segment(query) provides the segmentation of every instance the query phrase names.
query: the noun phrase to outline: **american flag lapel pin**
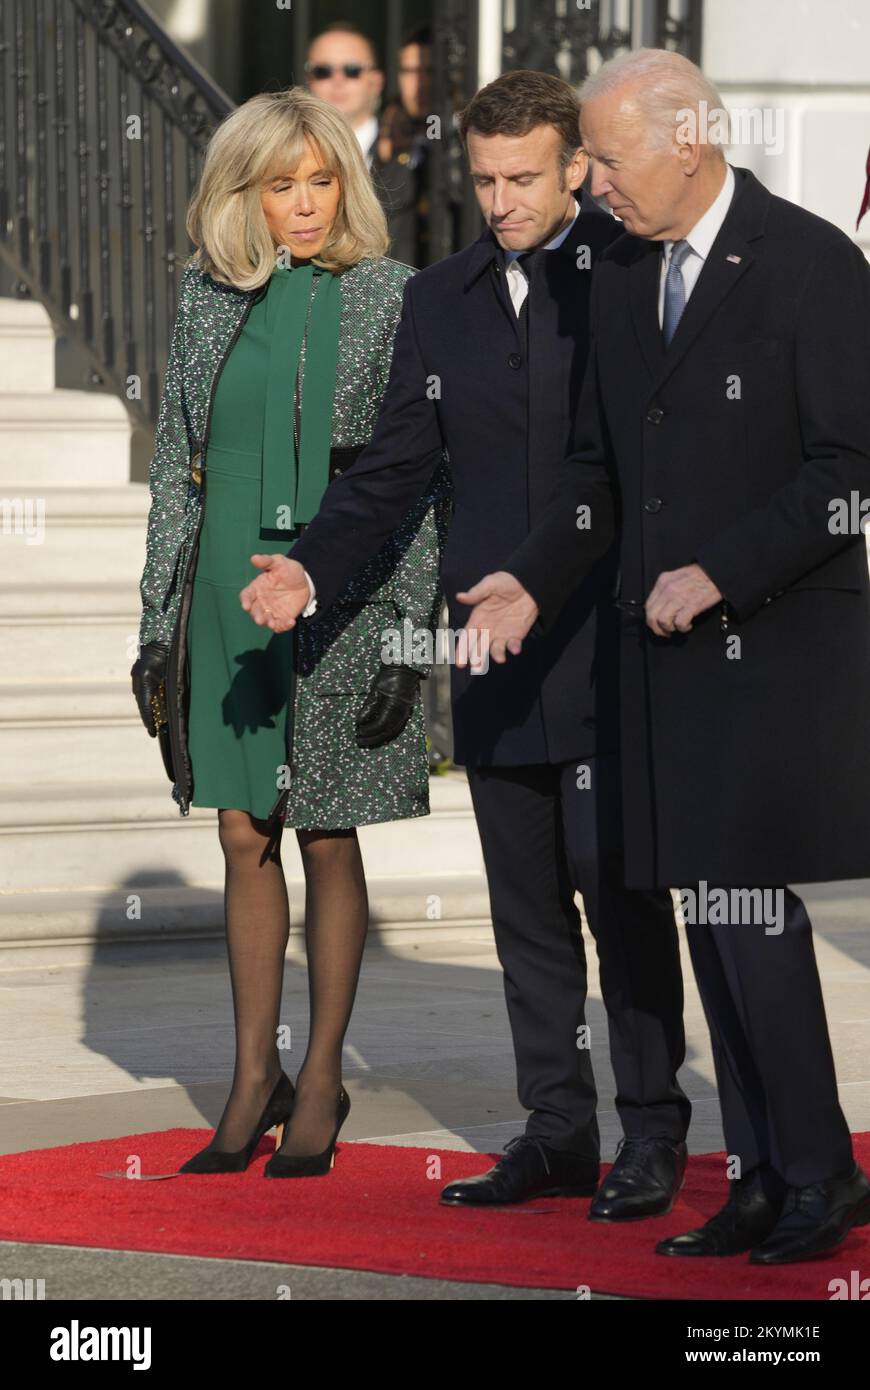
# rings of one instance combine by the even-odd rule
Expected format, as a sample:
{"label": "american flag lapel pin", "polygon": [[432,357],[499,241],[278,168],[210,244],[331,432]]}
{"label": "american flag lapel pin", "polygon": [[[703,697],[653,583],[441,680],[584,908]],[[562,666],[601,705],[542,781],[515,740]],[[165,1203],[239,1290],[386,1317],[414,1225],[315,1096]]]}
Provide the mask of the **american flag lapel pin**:
{"label": "american flag lapel pin", "polygon": [[741,264],[741,256],[734,254],[729,254],[726,256],[726,260],[734,264]]}

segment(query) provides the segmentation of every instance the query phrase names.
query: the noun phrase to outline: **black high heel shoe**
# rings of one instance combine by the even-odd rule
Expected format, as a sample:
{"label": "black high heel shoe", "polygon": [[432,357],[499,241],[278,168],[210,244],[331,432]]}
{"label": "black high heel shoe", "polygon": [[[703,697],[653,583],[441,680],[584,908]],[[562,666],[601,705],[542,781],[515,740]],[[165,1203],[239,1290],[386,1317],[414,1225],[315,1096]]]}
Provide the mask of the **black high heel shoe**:
{"label": "black high heel shoe", "polygon": [[279,1130],[278,1139],[279,1145],[283,1136],[283,1124],[289,1119],[295,1100],[295,1087],[283,1071],[274,1088],[252,1136],[243,1149],[236,1151],[223,1151],[213,1148],[213,1142],[190,1158],[178,1171],[182,1173],[208,1174],[244,1171],[249,1165],[254,1152],[261,1139],[271,1129],[277,1126]]}
{"label": "black high heel shoe", "polygon": [[351,1102],[345,1088],[340,1085],[336,1114],[336,1126],[330,1143],[324,1151],[315,1155],[282,1155],[277,1150],[280,1145],[280,1141],[265,1167],[264,1176],[272,1178],[297,1177],[306,1177],[328,1173],[334,1165],[336,1140],[351,1107]]}

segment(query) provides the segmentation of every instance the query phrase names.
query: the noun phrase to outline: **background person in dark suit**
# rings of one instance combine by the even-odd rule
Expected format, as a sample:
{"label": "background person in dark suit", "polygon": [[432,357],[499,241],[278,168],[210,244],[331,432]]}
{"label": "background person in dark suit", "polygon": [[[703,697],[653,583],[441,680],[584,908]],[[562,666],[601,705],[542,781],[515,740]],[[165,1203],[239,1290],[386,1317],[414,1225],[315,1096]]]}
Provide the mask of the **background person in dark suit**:
{"label": "background person in dark suit", "polygon": [[414,267],[423,267],[429,260],[427,166],[431,143],[427,131],[431,108],[432,42],[429,27],[422,26],[407,34],[400,46],[398,57],[398,95],[382,112],[372,166],[373,181],[387,215],[390,238],[390,253],[393,258]]}
{"label": "background person in dark suit", "polygon": [[[530,1112],[525,1134],[509,1142],[506,1155],[489,1173],[447,1187],[444,1200],[472,1203],[516,1201],[552,1190],[595,1191],[600,1166],[595,1084],[584,1036],[585,958],[574,892],[582,890],[589,924],[596,939],[624,1139],[615,1167],[594,1196],[592,1219],[615,1220],[667,1211],[682,1181],[690,1106],[675,1077],[684,1057],[682,989],[675,922],[669,892],[624,891],[617,749],[616,613],[612,603],[613,561],[607,557],[515,663],[479,679],[451,671],[456,761],[466,766],[487,871],[496,944],[502,966],[522,1103]],[[311,573],[321,607],[333,601],[343,582],[381,543],[426,484],[445,445],[449,452],[456,505],[441,571],[453,628],[466,616],[454,595],[485,567],[500,567],[542,513],[572,435],[587,350],[587,308],[592,266],[619,230],[588,198],[571,195],[585,175],[576,96],[568,84],[540,72],[512,71],[483,89],[463,113],[460,127],[487,230],[475,244],[410,279],[385,402],[371,444],[329,494],[290,557],[263,557],[263,572],[241,595],[254,620],[282,631],[291,626],[310,595],[302,565]]]}
{"label": "background person in dark suit", "polygon": [[[729,1158],[738,1161],[727,1206],[701,1229],[665,1240],[656,1248],[669,1255],[725,1255],[751,1248],[753,1263],[798,1260],[835,1246],[853,1225],[870,1222],[870,1182],[854,1160],[849,1130],[840,1107],[809,919],[787,882],[856,878],[870,874],[867,798],[870,768],[870,592],[863,534],[840,534],[832,515],[870,487],[870,271],[858,248],[834,226],[767,192],[749,171],[729,168],[718,146],[686,133],[685,111],[721,107],[721,99],[696,67],[678,54],[640,50],[603,66],[582,89],[582,139],[593,167],[592,193],[605,196],[630,233],[607,249],[593,284],[592,341],[574,451],[547,514],[505,565],[469,591],[472,625],[489,629],[496,663],[523,649],[522,637],[540,613],[554,620],[563,599],[611,541],[614,492],[621,496],[622,718],[627,883],[637,887],[684,884],[701,897],[712,885],[774,889],[781,919],[771,931],[748,912],[748,899],[729,893],[723,921],[687,922],[688,940],[711,1034]],[[590,507],[593,525],[583,533],[573,524],[577,505]]]}
{"label": "background person in dark suit", "polygon": [[369,170],[374,162],[379,126],[377,112],[384,86],[384,74],[379,66],[373,42],[355,25],[340,20],[325,28],[313,38],[309,46],[305,68],[306,80],[311,92],[339,110],[351,124]]}

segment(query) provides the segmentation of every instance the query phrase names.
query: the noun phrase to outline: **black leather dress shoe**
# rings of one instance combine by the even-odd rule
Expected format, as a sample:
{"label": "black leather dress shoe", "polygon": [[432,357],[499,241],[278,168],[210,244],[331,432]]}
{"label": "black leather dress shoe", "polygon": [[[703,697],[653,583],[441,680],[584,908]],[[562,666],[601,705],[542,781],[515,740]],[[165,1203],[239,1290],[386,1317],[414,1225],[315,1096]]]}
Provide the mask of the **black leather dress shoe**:
{"label": "black leather dress shoe", "polygon": [[725,1206],[700,1228],[663,1239],[655,1247],[656,1253],[677,1256],[729,1256],[748,1250],[761,1241],[774,1229],[779,1218],[785,1187],[770,1170],[763,1182],[759,1170],[755,1169],[743,1178],[731,1181],[729,1196]]}
{"label": "black leather dress shoe", "polygon": [[640,1140],[621,1139],[613,1167],[602,1183],[591,1204],[588,1216],[591,1221],[615,1221],[640,1219],[669,1211],[682,1184],[687,1160],[687,1149],[684,1142],[659,1138]]}
{"label": "black leather dress shoe", "polygon": [[543,1196],[589,1196],[595,1191],[599,1177],[599,1163],[578,1154],[555,1149],[533,1136],[522,1135],[510,1140],[505,1147],[505,1155],[493,1168],[482,1174],[450,1183],[442,1190],[440,1202],[449,1205],[496,1205],[520,1202]]}
{"label": "black leather dress shoe", "polygon": [[825,1252],[837,1245],[853,1227],[870,1224],[870,1180],[856,1162],[847,1174],[802,1187],[788,1187],[779,1220],[771,1233],[750,1254],[750,1263],[769,1265],[803,1260]]}

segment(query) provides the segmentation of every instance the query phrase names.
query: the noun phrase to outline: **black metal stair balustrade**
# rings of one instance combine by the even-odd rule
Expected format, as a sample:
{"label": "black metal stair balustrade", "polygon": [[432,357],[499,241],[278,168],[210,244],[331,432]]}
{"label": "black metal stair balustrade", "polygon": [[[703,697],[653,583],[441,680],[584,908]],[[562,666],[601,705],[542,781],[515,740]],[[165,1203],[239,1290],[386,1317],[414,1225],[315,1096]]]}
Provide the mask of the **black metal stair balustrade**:
{"label": "black metal stair balustrade", "polygon": [[185,231],[186,211],[209,135],[235,104],[169,36],[139,0],[0,0],[0,256],[16,281],[17,292],[42,301],[58,333],[76,344],[90,371],[90,383],[118,394],[137,425],[153,431],[177,298],[179,270],[192,249]]}

